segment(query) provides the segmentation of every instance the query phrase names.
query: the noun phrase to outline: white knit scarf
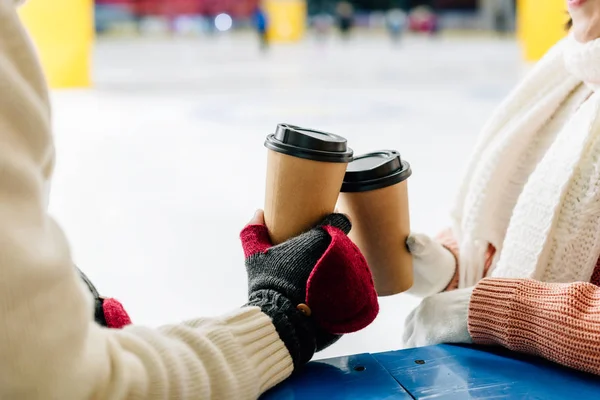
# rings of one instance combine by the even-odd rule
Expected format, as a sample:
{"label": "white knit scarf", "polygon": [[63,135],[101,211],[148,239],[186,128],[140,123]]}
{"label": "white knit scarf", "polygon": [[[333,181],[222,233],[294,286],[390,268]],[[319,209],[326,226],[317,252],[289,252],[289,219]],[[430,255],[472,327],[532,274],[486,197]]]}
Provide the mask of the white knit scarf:
{"label": "white knit scarf", "polygon": [[548,282],[590,281],[600,251],[600,93],[595,93],[571,116],[529,178],[522,190],[508,220],[496,217],[506,205],[511,176],[520,168],[519,161],[524,151],[534,143],[535,134],[549,121],[572,92],[583,82],[595,91],[600,85],[600,39],[581,45],[569,36],[559,43],[537,64],[526,78],[508,97],[488,122],[471,158],[452,213],[454,231],[460,247],[459,287],[470,287],[483,277],[485,255],[489,243],[495,247],[499,256],[491,274],[498,277],[532,278]]}

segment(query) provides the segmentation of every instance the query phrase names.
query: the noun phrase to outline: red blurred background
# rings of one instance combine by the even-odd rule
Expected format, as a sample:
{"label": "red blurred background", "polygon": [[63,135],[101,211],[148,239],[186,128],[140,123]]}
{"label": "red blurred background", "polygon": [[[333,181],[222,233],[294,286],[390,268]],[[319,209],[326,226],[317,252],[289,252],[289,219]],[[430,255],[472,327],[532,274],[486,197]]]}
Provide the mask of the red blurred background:
{"label": "red blurred background", "polygon": [[234,18],[246,18],[250,17],[260,0],[95,0],[96,4],[101,5],[118,5],[127,9],[133,14],[139,17],[154,16],[158,16],[171,17],[185,15],[198,15],[213,16],[222,13],[226,13],[230,15]]}

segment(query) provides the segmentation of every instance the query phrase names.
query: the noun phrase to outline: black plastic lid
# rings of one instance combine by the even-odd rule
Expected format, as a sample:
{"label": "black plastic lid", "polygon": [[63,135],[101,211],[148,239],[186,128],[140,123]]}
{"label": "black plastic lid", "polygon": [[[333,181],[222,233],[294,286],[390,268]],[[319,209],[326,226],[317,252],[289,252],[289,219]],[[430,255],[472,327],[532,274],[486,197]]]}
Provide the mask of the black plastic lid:
{"label": "black plastic lid", "polygon": [[399,152],[392,150],[382,150],[358,156],[348,165],[341,191],[344,192],[363,192],[382,188],[394,185],[403,181],[410,177],[412,173],[409,163],[401,159]]}
{"label": "black plastic lid", "polygon": [[314,130],[306,129],[287,124],[279,124],[275,133],[268,136],[265,142],[265,146],[269,149],[277,152],[296,157],[308,159],[316,161],[348,163],[352,161],[353,151],[347,147],[347,140],[340,136],[329,133]]}

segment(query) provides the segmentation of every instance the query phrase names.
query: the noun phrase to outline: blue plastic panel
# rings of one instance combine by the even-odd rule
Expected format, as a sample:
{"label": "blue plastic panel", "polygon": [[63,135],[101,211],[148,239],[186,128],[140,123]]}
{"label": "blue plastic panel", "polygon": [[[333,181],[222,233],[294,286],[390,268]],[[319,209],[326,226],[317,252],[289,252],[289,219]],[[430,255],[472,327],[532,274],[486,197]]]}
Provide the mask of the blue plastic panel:
{"label": "blue plastic panel", "polygon": [[537,358],[520,355],[497,349],[469,347],[465,346],[440,345],[379,354],[373,355],[404,387],[416,399],[456,400],[469,399],[538,399],[542,400],[591,399],[600,399],[600,377],[574,371]]}
{"label": "blue plastic panel", "polygon": [[412,398],[370,354],[363,354],[353,356],[310,362],[304,370],[262,396],[260,400],[317,400],[321,399],[332,400],[345,400],[349,399],[364,400],[403,400]]}

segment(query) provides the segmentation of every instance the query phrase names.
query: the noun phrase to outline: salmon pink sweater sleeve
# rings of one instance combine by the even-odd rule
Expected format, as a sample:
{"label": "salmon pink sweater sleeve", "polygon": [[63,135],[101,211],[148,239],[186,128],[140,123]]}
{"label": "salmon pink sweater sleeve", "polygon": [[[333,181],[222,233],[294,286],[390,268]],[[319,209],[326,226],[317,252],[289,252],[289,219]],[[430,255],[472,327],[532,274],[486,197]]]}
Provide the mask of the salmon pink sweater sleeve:
{"label": "salmon pink sweater sleeve", "polygon": [[526,279],[509,279],[485,278],[476,286],[471,297],[468,322],[470,333],[474,343],[488,345],[499,345],[514,351],[533,354],[572,368],[600,375],[600,287],[590,283],[552,284]]}
{"label": "salmon pink sweater sleeve", "polygon": [[[579,282],[568,284],[551,284],[528,279],[513,279],[485,278],[475,287],[470,301],[468,322],[470,334],[474,343],[485,345],[499,345],[514,351],[536,355],[572,368],[600,375],[600,286],[600,259],[590,283]],[[447,230],[437,235],[437,240],[456,256],[458,268],[458,245],[451,231]],[[486,274],[496,249],[490,245],[486,258]],[[458,285],[458,269],[446,290],[455,290]]]}

